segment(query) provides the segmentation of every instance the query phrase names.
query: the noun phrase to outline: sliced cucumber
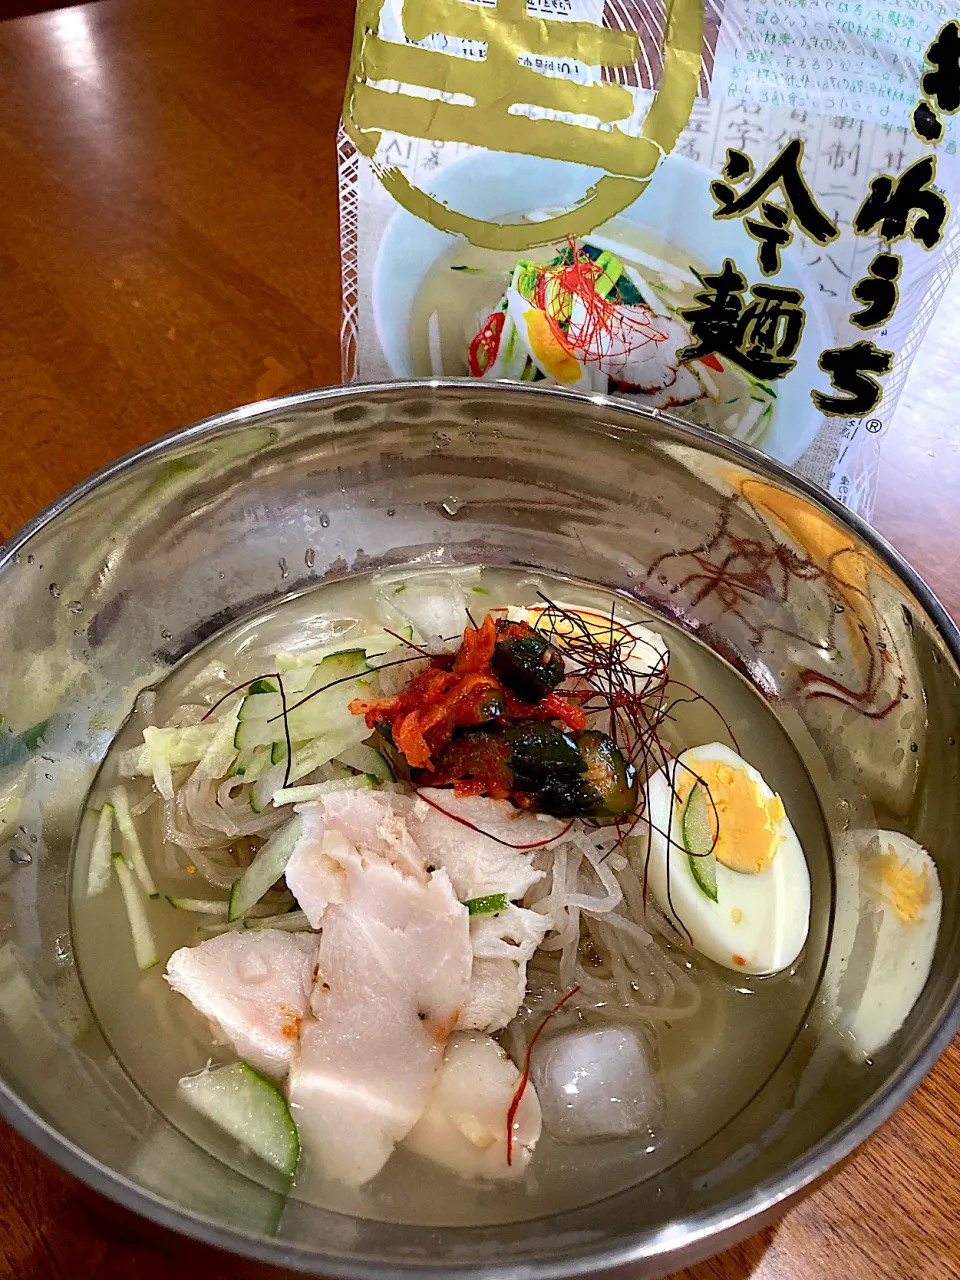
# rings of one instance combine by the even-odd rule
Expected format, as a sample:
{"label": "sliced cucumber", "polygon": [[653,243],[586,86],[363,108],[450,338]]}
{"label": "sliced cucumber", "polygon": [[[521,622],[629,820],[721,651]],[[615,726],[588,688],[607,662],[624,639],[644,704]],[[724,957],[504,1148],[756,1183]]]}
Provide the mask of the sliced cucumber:
{"label": "sliced cucumber", "polygon": [[238,755],[234,772],[243,778],[244,782],[255,782],[272,765],[271,745],[265,745],[243,751]]}
{"label": "sliced cucumber", "polygon": [[464,901],[463,905],[467,908],[469,916],[491,914],[506,910],[509,905],[509,900],[506,893],[487,895]]}
{"label": "sliced cucumber", "polygon": [[110,797],[114,810],[114,815],[122,838],[123,850],[128,864],[135,872],[146,893],[152,898],[159,896],[155,883],[145,859],[139,837],[131,815],[128,797],[125,790],[121,785],[112,790]]}
{"label": "sliced cucumber", "polygon": [[378,630],[349,639],[343,639],[337,642],[301,653],[295,653],[284,650],[279,651],[275,657],[279,671],[294,670],[307,665],[318,665],[328,658],[348,651],[360,649],[368,656],[375,659],[400,645],[403,641],[412,639],[412,627],[405,624],[397,628],[397,635],[392,635],[384,630]]}
{"label": "sliced cucumber", "polygon": [[149,726],[143,730],[144,745],[147,752],[155,785],[161,796],[166,800],[173,799],[174,793],[171,764],[167,755],[161,729]]}
{"label": "sliced cucumber", "polygon": [[275,808],[283,805],[307,803],[322,799],[329,794],[340,791],[350,791],[370,789],[377,785],[378,780],[373,774],[359,774],[349,778],[335,779],[305,786],[280,789],[273,794],[272,801]]}
{"label": "sliced cucumber", "polygon": [[262,812],[270,802],[274,793],[283,787],[285,782],[289,786],[336,758],[344,751],[357,744],[369,732],[362,718],[350,715],[348,722],[330,733],[321,735],[294,751],[288,776],[285,759],[263,773],[254,785],[250,798],[251,808],[256,812]]}
{"label": "sliced cucumber", "polygon": [[[207,722],[198,725],[157,729],[153,731],[154,750],[161,753],[171,768],[200,761],[219,731],[219,725],[215,722]],[[150,751],[145,745],[120,752],[119,771],[124,777],[147,776],[153,773]]]}
{"label": "sliced cucumber", "polygon": [[355,770],[359,773],[372,774],[381,782],[396,782],[397,776],[385,753],[362,743],[341,753],[337,758],[338,762]]}
{"label": "sliced cucumber", "polygon": [[223,900],[184,898],[167,895],[166,900],[170,905],[179,910],[220,917],[226,920],[228,913],[228,902]]}
{"label": "sliced cucumber", "polygon": [[87,881],[87,895],[92,896],[102,892],[109,886],[111,873],[112,841],[114,806],[108,802],[104,804],[100,810],[90,852]]}
{"label": "sliced cucumber", "polygon": [[287,1102],[275,1086],[246,1063],[238,1062],[182,1078],[178,1083],[178,1093],[188,1104],[274,1168],[290,1178],[295,1173],[300,1151],[298,1131]]}
{"label": "sliced cucumber", "polygon": [[234,744],[237,721],[236,712],[217,723],[217,731],[196,767],[195,776],[204,779],[214,779],[222,777],[229,772],[238,754]]}
{"label": "sliced cucumber", "polygon": [[[288,708],[301,699],[312,694],[318,694],[329,686],[336,690],[338,686],[334,683],[368,671],[369,667],[363,649],[354,649],[331,655],[318,665],[306,687],[293,696],[284,680],[284,691]],[[251,694],[244,698],[238,713],[241,722],[250,720],[275,719],[283,715],[283,697],[277,692]]]}
{"label": "sliced cucumber", "polygon": [[205,937],[214,936],[227,932],[276,930],[287,932],[312,932],[312,927],[304,912],[300,910],[291,911],[280,914],[262,915],[257,914],[262,908],[258,906],[252,909],[250,913],[243,919],[227,923],[218,922],[200,925],[200,930]]}
{"label": "sliced cucumber", "polygon": [[[345,682],[319,692],[288,713],[286,729],[282,713],[275,718],[261,717],[242,719],[238,725],[234,741],[235,748],[242,750],[260,745],[285,742],[287,729],[292,741],[306,741],[334,731],[353,721],[358,723],[365,737],[369,732],[361,717],[354,717],[349,710],[349,703],[356,697],[369,696],[372,691],[370,684],[348,671],[338,678]],[[362,656],[355,665],[357,676],[368,668]],[[274,695],[257,695],[262,698]]]}
{"label": "sliced cucumber", "polygon": [[691,871],[698,886],[706,896],[714,902],[718,902],[716,859],[713,852],[714,838],[707,792],[702,783],[697,782],[691,791],[684,810],[682,821],[683,843],[688,852]]}
{"label": "sliced cucumber", "polygon": [[[269,756],[271,765],[278,764],[285,760],[287,754],[285,741],[273,743],[270,749]],[[306,744],[306,742],[292,742],[294,752],[303,748]]]}
{"label": "sliced cucumber", "polygon": [[302,821],[298,815],[273,834],[231,889],[228,916],[229,921],[241,919],[264,895],[281,876],[300,836]]}
{"label": "sliced cucumber", "polygon": [[121,892],[130,927],[137,965],[142,970],[150,969],[160,961],[154,936],[147,917],[146,906],[135,877],[121,853],[113,854],[111,861],[119,880]]}

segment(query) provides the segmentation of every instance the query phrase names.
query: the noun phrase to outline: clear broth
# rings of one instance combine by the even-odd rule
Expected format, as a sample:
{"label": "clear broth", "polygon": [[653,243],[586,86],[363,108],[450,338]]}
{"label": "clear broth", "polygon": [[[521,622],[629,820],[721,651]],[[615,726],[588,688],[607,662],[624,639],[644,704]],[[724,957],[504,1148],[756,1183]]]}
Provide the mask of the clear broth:
{"label": "clear broth", "polygon": [[[682,957],[704,992],[701,1012],[685,1021],[650,1028],[657,1050],[662,1108],[653,1136],[564,1146],[544,1134],[522,1182],[493,1185],[464,1181],[417,1156],[398,1150],[373,1182],[355,1191],[326,1182],[320,1171],[303,1164],[291,1194],[301,1201],[364,1217],[437,1226],[476,1225],[529,1218],[588,1203],[653,1177],[707,1140],[742,1110],[778,1067],[803,1024],[816,993],[829,931],[833,896],[827,836],[814,787],[783,726],[757,692],[723,660],[689,635],[628,599],[617,596],[619,617],[652,625],[670,644],[672,677],[706,693],[724,719],[700,703],[678,707],[677,737],[689,745],[727,739],[723,719],[734,731],[743,756],[761,770],[768,784],[781,794],[806,855],[812,879],[813,919],[806,949],[792,970],[762,980],[729,973],[692,953]],[[162,897],[147,904],[163,962],[142,974],[135,964],[118,887],[91,899],[83,896],[89,848],[78,843],[73,862],[72,920],[75,955],[87,996],[108,1044],[142,1095],[175,1126],[220,1159],[272,1185],[265,1169],[190,1112],[175,1096],[177,1079],[213,1060],[230,1061],[236,1054],[214,1040],[208,1024],[163,979],[164,962],[175,948],[197,942],[198,917],[172,908]],[[374,574],[325,583],[234,625],[185,658],[156,689],[155,721],[160,724],[184,701],[199,701],[197,692],[184,693],[197,680],[213,696],[270,668],[270,656],[278,647],[305,649],[337,638],[347,620],[373,624]],[[522,570],[484,569],[466,587],[476,592],[477,613],[499,605],[535,603],[537,588],[554,597],[609,613],[611,594],[600,589]],[[159,803],[139,819],[139,830],[161,894],[202,894],[207,885],[164,869]],[[144,719],[135,711],[114,740],[91,791],[90,803],[97,806],[117,780],[116,753],[141,741]],[[129,785],[134,804],[151,790],[146,778]],[[219,681],[203,675],[214,660],[226,670]]]}

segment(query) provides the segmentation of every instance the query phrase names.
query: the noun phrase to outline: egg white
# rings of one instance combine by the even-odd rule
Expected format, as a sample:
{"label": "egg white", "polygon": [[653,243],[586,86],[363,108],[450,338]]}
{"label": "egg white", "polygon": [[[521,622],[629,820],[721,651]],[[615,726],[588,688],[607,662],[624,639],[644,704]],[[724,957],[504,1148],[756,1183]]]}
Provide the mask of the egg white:
{"label": "egg white", "polygon": [[[714,903],[696,883],[687,854],[682,845],[681,812],[665,772],[657,772],[647,782],[647,814],[651,827],[651,854],[648,867],[649,887],[664,913],[673,920],[698,952],[730,970],[749,975],[771,974],[789,967],[798,957],[807,939],[810,911],[810,878],[804,852],[787,816],[777,825],[781,843],[769,867],[756,874],[742,874],[716,863],[718,901]],[[686,750],[677,759],[695,771],[698,760],[720,761],[746,773],[767,801],[775,797],[760,773],[729,747],[716,743]],[[670,836],[668,893],[668,831]]]}

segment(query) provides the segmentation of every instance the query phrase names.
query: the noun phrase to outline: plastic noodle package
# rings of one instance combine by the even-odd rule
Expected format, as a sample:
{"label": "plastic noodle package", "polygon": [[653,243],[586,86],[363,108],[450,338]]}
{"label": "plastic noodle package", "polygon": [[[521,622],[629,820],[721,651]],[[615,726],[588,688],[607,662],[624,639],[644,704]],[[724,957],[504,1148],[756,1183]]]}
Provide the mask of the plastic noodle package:
{"label": "plastic noodle package", "polygon": [[353,56],[339,142],[343,291],[342,349],[344,381],[430,376],[543,382],[658,409],[761,448],[869,516],[879,449],[912,359],[960,254],[960,233],[951,212],[960,179],[956,152],[960,101],[960,23],[939,0],[665,0],[359,0]]}

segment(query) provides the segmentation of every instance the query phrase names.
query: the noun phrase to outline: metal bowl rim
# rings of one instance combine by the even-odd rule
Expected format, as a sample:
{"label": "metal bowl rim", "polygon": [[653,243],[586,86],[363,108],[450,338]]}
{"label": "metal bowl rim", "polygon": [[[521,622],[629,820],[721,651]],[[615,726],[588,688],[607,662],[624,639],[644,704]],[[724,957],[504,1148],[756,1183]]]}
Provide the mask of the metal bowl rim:
{"label": "metal bowl rim", "polygon": [[[702,1246],[699,1256],[707,1256],[712,1237],[732,1237],[740,1227],[771,1213],[829,1171],[876,1131],[919,1085],[960,1030],[960,994],[958,990],[929,1031],[925,1045],[908,1061],[902,1064],[876,1100],[775,1176],[735,1199],[654,1234],[553,1261],[422,1266],[401,1261],[352,1260],[230,1229],[168,1202],[91,1157],[59,1133],[0,1079],[0,1116],[47,1157],[98,1192],[154,1222],[211,1245],[268,1263],[319,1275],[318,1268],[349,1280],[379,1280],[393,1272],[433,1280],[440,1269],[452,1274],[495,1274],[505,1280],[536,1280],[581,1275],[598,1268],[621,1266]],[[216,414],[151,441],[89,475],[12,534],[0,548],[0,571],[34,535],[104,483],[176,445],[286,409],[330,399],[421,391],[461,392],[496,396],[504,391],[614,410],[623,416],[652,421],[695,446],[742,461],[800,493],[847,526],[891,568],[928,614],[956,664],[960,668],[960,631],[925,581],[879,533],[821,488],[748,445],[719,436],[662,411],[633,406],[595,395],[519,384],[494,384],[468,379],[423,379],[329,387],[255,402]]]}

